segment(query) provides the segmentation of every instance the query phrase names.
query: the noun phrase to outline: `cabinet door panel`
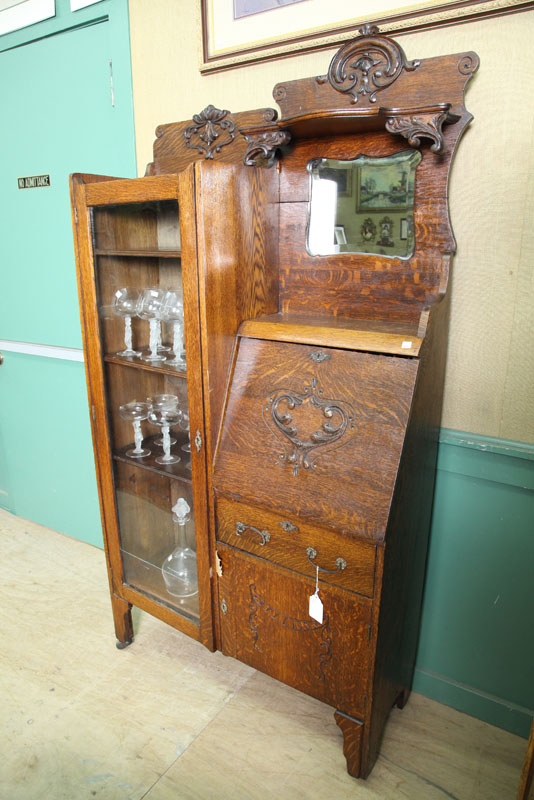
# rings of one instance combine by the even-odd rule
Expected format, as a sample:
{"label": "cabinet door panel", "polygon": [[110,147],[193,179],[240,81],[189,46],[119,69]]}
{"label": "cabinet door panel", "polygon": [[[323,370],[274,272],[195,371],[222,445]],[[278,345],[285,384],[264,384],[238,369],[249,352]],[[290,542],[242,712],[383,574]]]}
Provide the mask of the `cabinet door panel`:
{"label": "cabinet door panel", "polygon": [[274,502],[288,514],[348,533],[379,539],[384,536],[409,414],[418,365],[415,359],[332,349],[319,349],[306,345],[248,339],[241,339],[215,468],[214,487],[220,492],[269,507]]}
{"label": "cabinet door panel", "polygon": [[364,716],[371,651],[370,638],[371,602],[333,587],[321,588],[320,597],[324,605],[323,623],[309,617],[309,597],[316,591],[314,581],[221,544],[218,548],[223,572],[219,585],[221,608],[222,651],[244,662],[353,716]]}
{"label": "cabinet door panel", "polygon": [[[204,434],[196,249],[189,244],[186,257],[182,259],[181,228],[191,226],[194,191],[192,172],[187,175],[126,181],[101,181],[82,186],[75,182],[78,258],[96,458],[108,560],[114,594],[161,617],[213,647],[213,630],[206,494],[206,468],[202,446]],[[190,446],[189,429],[200,446]]]}

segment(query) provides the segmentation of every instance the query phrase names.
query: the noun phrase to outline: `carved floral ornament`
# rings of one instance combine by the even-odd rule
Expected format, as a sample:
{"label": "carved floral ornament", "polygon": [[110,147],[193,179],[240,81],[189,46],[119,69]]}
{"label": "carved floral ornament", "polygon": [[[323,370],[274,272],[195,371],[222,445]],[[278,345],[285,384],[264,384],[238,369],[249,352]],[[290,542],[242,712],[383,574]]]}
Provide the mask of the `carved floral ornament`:
{"label": "carved floral ornament", "polygon": [[[302,392],[291,389],[279,389],[271,393],[262,410],[263,419],[266,425],[283,446],[283,451],[278,454],[279,463],[291,465],[294,477],[300,469],[308,470],[315,469],[317,458],[345,445],[356,432],[354,407],[347,401],[323,397],[323,390],[318,387],[317,379],[313,378],[311,384],[305,386]],[[305,412],[299,420],[295,419],[295,410],[301,410]]]}
{"label": "carved floral ornament", "polygon": [[378,33],[378,27],[367,25],[360,30],[362,35],[349,42],[341,48],[331,61],[327,75],[315,78],[320,85],[329,82],[335,91],[352,95],[352,103],[357,104],[359,97],[368,97],[370,103],[376,103],[376,94],[389,86],[399,77],[403,70],[412,71],[419,67],[420,61],[408,61],[401,47],[394,41]]}
{"label": "carved floral ornament", "polygon": [[[235,137],[235,125],[231,119],[225,119],[231,113],[226,110],[220,110],[210,104],[199,114],[193,116],[194,125],[188,126],[184,132],[187,148],[196,150],[205,154],[205,159],[214,159],[214,153],[219,153],[223,147],[231,143]],[[221,141],[217,141],[223,131],[227,135]]]}

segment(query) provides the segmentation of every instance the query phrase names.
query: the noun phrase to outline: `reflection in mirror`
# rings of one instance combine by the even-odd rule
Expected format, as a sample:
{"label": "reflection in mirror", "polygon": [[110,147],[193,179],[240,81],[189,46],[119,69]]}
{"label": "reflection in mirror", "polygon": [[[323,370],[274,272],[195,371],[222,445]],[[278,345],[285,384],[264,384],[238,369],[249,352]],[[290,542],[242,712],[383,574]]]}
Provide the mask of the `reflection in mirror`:
{"label": "reflection in mirror", "polygon": [[384,157],[370,157],[362,155],[353,160],[345,161],[322,158],[312,160],[306,165],[311,178],[310,204],[307,241],[307,249],[310,255],[325,255],[340,253],[372,254],[407,259],[413,255],[415,242],[414,229],[414,194],[416,166],[421,162],[421,153],[416,150],[406,150]]}

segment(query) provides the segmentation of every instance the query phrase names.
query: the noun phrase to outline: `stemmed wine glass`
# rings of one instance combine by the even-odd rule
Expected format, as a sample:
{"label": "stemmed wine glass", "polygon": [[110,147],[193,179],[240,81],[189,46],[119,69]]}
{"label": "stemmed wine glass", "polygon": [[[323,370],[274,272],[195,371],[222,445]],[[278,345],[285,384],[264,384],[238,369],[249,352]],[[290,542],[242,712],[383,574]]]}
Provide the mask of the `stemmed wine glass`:
{"label": "stemmed wine glass", "polygon": [[135,448],[126,451],[126,455],[136,458],[145,457],[150,455],[150,450],[142,447],[143,440],[143,436],[141,428],[141,421],[147,419],[150,409],[149,403],[141,402],[134,400],[119,407],[119,413],[122,418],[133,424],[134,434]]}
{"label": "stemmed wine glass", "polygon": [[149,407],[148,420],[151,424],[161,427],[163,438],[163,447],[164,453],[156,458],[156,463],[164,465],[177,463],[181,460],[179,456],[170,453],[171,443],[171,439],[169,431],[172,426],[178,424],[181,416],[181,412],[178,406],[164,406],[160,407]]}
{"label": "stemmed wine glass", "polygon": [[161,568],[163,577],[169,594],[178,597],[189,597],[198,593],[197,561],[195,552],[187,546],[186,537],[186,526],[191,518],[190,507],[185,498],[181,497],[172,508],[173,520],[177,525],[176,542],[176,548],[164,561]]}
{"label": "stemmed wine glass", "polygon": [[137,315],[137,306],[140,294],[138,289],[128,287],[124,287],[116,290],[113,297],[112,306],[113,313],[123,318],[125,323],[124,341],[126,349],[116,354],[123,356],[138,356],[141,354],[134,350],[132,344],[132,326],[131,322],[132,318]]}
{"label": "stemmed wine glass", "polygon": [[[148,397],[146,402],[153,408],[179,408],[179,400],[176,395],[168,394],[155,394],[149,397]],[[153,440],[154,444],[163,445],[163,437],[161,437]],[[170,436],[170,443],[171,445],[175,444],[177,440],[174,437]]]}
{"label": "stemmed wine glass", "polygon": [[142,359],[151,362],[157,362],[165,360],[165,356],[158,352],[158,346],[160,333],[161,319],[161,313],[165,296],[165,291],[157,288],[147,288],[141,293],[137,306],[137,315],[144,320],[149,321],[150,329],[150,341],[149,345],[150,353]]}
{"label": "stemmed wine glass", "polygon": [[184,317],[183,302],[181,292],[177,290],[167,291],[163,305],[162,316],[163,320],[173,323],[173,351],[174,357],[166,363],[185,368],[186,363],[185,359],[184,336]]}

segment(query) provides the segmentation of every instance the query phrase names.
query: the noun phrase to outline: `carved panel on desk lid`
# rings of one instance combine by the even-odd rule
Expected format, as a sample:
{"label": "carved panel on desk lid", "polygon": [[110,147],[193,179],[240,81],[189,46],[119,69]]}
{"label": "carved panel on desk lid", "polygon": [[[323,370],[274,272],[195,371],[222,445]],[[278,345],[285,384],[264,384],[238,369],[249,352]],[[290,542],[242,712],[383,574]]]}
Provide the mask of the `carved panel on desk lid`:
{"label": "carved panel on desk lid", "polygon": [[263,611],[266,616],[283,627],[299,633],[312,633],[318,636],[321,649],[319,660],[319,666],[321,673],[317,678],[323,683],[326,678],[326,671],[332,654],[331,649],[332,640],[329,624],[329,615],[325,611],[322,624],[311,618],[303,619],[295,618],[275,609],[258,594],[255,584],[251,583],[249,587],[251,601],[249,607],[250,612],[249,619],[249,624],[254,645],[254,649],[261,652],[258,642],[259,638],[259,624],[258,611]]}
{"label": "carved panel on desk lid", "polygon": [[[184,136],[187,148],[196,150],[204,154],[205,159],[214,159],[214,153],[219,153],[224,146],[229,144],[235,139],[235,124],[229,116],[229,111],[215,108],[211,103],[199,114],[193,115],[194,124],[185,129]],[[224,131],[225,137],[221,141],[217,141]]]}
{"label": "carved panel on desk lid", "polygon": [[332,59],[327,75],[316,77],[318,84],[328,83],[338,92],[351,95],[353,104],[358,103],[359,96],[368,98],[370,103],[375,103],[377,93],[391,85],[401,74],[403,70],[414,71],[420,64],[419,60],[409,61],[401,47],[394,40],[379,34],[377,26],[365,25],[360,31],[361,35],[343,46]]}
{"label": "carved panel on desk lid", "polygon": [[325,398],[323,389],[319,388],[317,380],[314,376],[310,385],[305,385],[301,391],[287,388],[278,389],[272,392],[262,410],[263,419],[267,427],[283,446],[283,452],[278,453],[278,463],[292,466],[292,475],[297,476],[300,468],[305,470],[314,469],[319,458],[347,444],[356,432],[354,408],[349,402],[341,399]]}

